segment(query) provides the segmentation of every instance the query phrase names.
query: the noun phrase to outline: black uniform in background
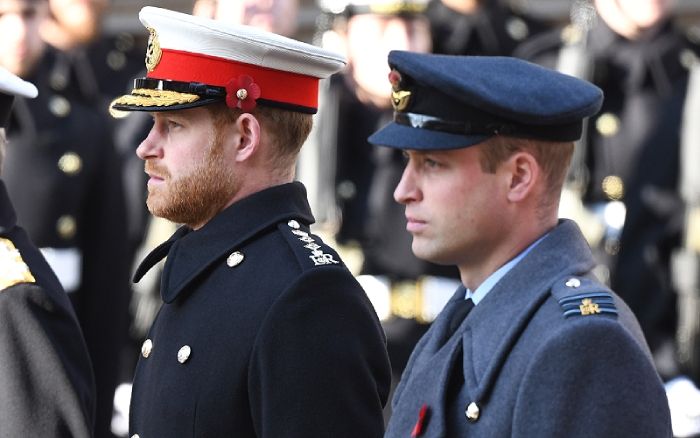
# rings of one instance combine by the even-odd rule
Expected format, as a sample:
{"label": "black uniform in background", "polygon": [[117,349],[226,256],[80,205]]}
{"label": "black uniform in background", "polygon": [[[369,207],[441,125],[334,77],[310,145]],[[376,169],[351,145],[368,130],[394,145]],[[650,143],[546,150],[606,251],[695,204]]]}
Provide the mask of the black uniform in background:
{"label": "black uniform in background", "polygon": [[[97,407],[96,437],[108,436],[113,409],[113,396],[119,369],[119,356],[126,334],[129,293],[129,280],[125,211],[120,161],[112,145],[112,133],[105,114],[74,92],[76,84],[64,83],[55,78],[63,76],[55,70],[66,65],[65,54],[49,49],[32,76],[25,79],[34,83],[40,91],[38,99],[30,100],[17,99],[8,130],[9,145],[3,175],[19,219],[36,245],[42,248],[52,248],[62,264],[67,257],[73,261],[65,268],[53,265],[70,296],[83,331],[94,368],[97,388]],[[73,273],[73,280],[65,279],[68,272]]]}
{"label": "black uniform in background", "polygon": [[[339,243],[344,244],[355,241],[363,246],[366,239],[365,231],[368,215],[368,198],[375,168],[372,149],[367,140],[368,135],[376,129],[383,119],[386,123],[390,112],[359,101],[356,97],[348,78],[342,74],[336,74],[330,78],[329,98],[324,100],[324,105],[337,105],[337,119],[318,123],[319,134],[324,141],[323,145],[335,146],[335,177],[336,201],[341,217],[341,222],[335,238]],[[318,117],[325,117],[323,113]]]}
{"label": "black uniform in background", "polygon": [[[145,192],[143,164],[134,153],[135,145],[131,143],[125,144],[122,133],[131,131],[129,119],[115,119],[109,116],[107,111],[110,101],[122,94],[133,84],[133,80],[143,69],[143,54],[147,43],[144,38],[124,32],[100,35],[90,43],[60,53],[51,69],[50,83],[53,88],[71,100],[81,101],[93,111],[100,114],[103,129],[110,129],[110,139],[120,164],[120,174],[125,208],[117,213],[126,226],[124,238],[128,244],[125,258],[117,262],[129,269],[134,265],[135,252],[144,237],[148,212],[145,207]],[[105,363],[109,363],[108,377],[98,378],[98,390],[101,395],[98,404],[96,437],[111,437],[111,424],[113,404],[110,394],[121,380],[131,381],[135,356],[131,350],[125,350],[128,337],[129,304],[133,293],[127,280],[118,303],[113,309],[115,315],[104,323],[110,325],[109,331],[114,331],[114,340]],[[113,350],[121,351],[121,367]],[[117,315],[121,315],[119,326],[115,325]]]}
{"label": "black uniform in background", "polygon": [[0,352],[2,356],[0,369],[0,437],[92,438],[95,403],[94,384],[90,362],[80,329],[69,301],[58,280],[40,253],[31,242],[24,230],[17,226],[15,212],[6,192],[4,183],[0,180]]}
{"label": "black uniform in background", "polygon": [[[362,250],[363,262],[359,274],[381,276],[393,283],[415,282],[423,275],[436,275],[458,279],[457,268],[435,265],[416,258],[411,251],[411,237],[405,228],[404,208],[393,200],[393,190],[400,178],[405,163],[401,151],[373,148],[367,141],[368,136],[391,120],[393,109],[382,109],[360,101],[351,88],[350,80],[344,73],[331,76],[328,92],[318,125],[318,134],[324,147],[332,147],[335,151],[335,174],[336,202],[342,219],[336,237],[339,243],[357,242]],[[398,378],[406,364],[413,348],[428,327],[426,322],[395,315],[382,323],[387,336],[387,346],[394,376]],[[337,114],[336,120],[327,120],[327,114]],[[337,105],[331,111],[329,105]]]}
{"label": "black uniform in background", "polygon": [[61,92],[69,98],[81,100],[95,106],[95,110],[107,114],[108,106],[112,99],[122,94],[133,84],[132,80],[143,68],[143,52],[145,48],[145,42],[128,33],[120,33],[115,35],[100,37],[85,47],[78,47],[65,51],[60,51],[61,55],[53,60],[52,73],[50,80],[53,89]]}
{"label": "black uniform in background", "polygon": [[[673,340],[676,328],[676,295],[671,285],[670,258],[673,249],[679,247],[683,217],[678,191],[680,133],[689,67],[694,57],[700,50],[667,20],[640,40],[630,41],[614,33],[601,19],[598,24],[588,32],[585,51],[580,52],[588,66],[589,79],[604,91],[605,99],[601,111],[589,120],[583,155],[582,179],[576,182],[584,188],[582,196],[584,205],[598,208],[614,201],[622,201],[626,208],[626,217],[621,234],[612,240],[603,238],[598,249],[598,260],[609,268],[611,286],[629,305],[639,320],[648,342],[657,359],[657,367],[664,378],[672,377],[677,371],[667,355],[659,356],[663,345],[668,346]],[[581,43],[571,37],[571,27],[536,38],[520,47],[515,54],[554,68],[562,48]]]}
{"label": "black uniform in background", "polygon": [[[143,39],[127,33],[101,36],[85,47],[77,47],[68,51],[60,51],[53,60],[50,70],[49,84],[53,90],[60,93],[68,99],[82,102],[94,111],[104,115],[104,119],[112,131],[112,141],[122,162],[127,212],[127,219],[130,251],[134,251],[143,238],[148,213],[145,207],[145,195],[143,165],[134,152],[139,142],[133,139],[131,117],[119,120],[108,116],[108,108],[111,101],[128,90],[131,86],[135,77],[143,76],[143,55],[146,43]],[[139,127],[138,134],[143,131]]]}
{"label": "black uniform in background", "polygon": [[510,56],[516,47],[525,40],[548,29],[545,23],[532,17],[519,13],[503,2],[498,0],[484,0],[476,13],[467,15],[451,9],[439,0],[430,0],[426,13],[431,25],[433,53],[439,54],[464,55]]}

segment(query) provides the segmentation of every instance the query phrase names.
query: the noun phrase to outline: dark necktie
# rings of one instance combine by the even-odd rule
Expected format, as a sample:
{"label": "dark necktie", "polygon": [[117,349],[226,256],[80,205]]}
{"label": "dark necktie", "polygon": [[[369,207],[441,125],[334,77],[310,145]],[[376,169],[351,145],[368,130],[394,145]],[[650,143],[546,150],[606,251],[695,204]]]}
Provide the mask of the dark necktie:
{"label": "dark necktie", "polygon": [[470,297],[469,299],[461,300],[457,303],[454,311],[451,316],[449,324],[449,333],[448,338],[451,337],[468,314],[475,306],[475,304]]}

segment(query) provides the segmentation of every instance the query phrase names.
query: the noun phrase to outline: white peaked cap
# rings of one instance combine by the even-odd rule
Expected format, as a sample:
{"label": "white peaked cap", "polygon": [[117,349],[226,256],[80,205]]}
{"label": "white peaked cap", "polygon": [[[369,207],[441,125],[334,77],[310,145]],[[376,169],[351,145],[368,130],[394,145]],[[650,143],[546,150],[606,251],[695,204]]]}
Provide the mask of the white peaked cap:
{"label": "white peaked cap", "polygon": [[325,78],[343,68],[347,62],[342,55],[308,44],[248,26],[232,24],[153,7],[144,7],[138,17],[150,33],[149,45],[146,56],[147,76],[136,80],[132,94],[120,97],[111,104],[115,110],[160,111],[187,108],[225,100],[229,106],[246,109],[259,104],[312,113],[316,111],[319,79]]}
{"label": "white peaked cap", "polygon": [[153,7],[144,7],[138,16],[145,27],[157,30],[161,48],[201,54],[268,68],[321,78],[325,78],[341,69],[347,62],[342,55],[302,42],[249,26],[232,24]]}

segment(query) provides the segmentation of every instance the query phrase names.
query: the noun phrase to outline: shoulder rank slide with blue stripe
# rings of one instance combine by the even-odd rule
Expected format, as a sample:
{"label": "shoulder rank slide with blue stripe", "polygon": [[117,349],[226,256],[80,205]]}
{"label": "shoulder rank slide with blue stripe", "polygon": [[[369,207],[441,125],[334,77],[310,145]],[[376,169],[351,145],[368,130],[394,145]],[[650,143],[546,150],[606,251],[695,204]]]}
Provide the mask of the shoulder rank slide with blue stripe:
{"label": "shoulder rank slide with blue stripe", "polygon": [[570,277],[558,282],[552,287],[552,293],[559,303],[566,318],[574,316],[607,315],[615,316],[618,314],[612,293],[603,285],[597,281],[586,278]]}
{"label": "shoulder rank slide with blue stripe", "polygon": [[617,315],[617,312],[612,295],[606,292],[601,292],[597,293],[587,293],[565,298],[559,300],[559,303],[562,307],[565,317],[575,316],[579,315],[583,316],[599,314],[612,314]]}

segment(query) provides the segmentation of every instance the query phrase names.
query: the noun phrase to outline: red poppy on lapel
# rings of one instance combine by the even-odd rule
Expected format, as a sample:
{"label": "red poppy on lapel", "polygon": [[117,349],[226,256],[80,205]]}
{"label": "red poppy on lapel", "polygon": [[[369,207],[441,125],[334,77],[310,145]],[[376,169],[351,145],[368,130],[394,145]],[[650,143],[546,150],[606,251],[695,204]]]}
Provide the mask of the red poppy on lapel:
{"label": "red poppy on lapel", "polygon": [[429,409],[427,405],[423,404],[418,414],[418,419],[413,429],[411,434],[411,438],[415,438],[421,436],[423,433],[428,420],[429,413]]}

